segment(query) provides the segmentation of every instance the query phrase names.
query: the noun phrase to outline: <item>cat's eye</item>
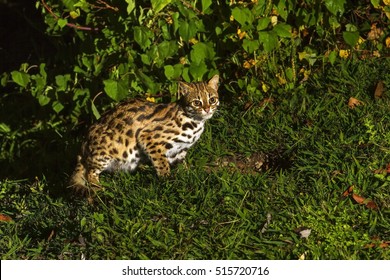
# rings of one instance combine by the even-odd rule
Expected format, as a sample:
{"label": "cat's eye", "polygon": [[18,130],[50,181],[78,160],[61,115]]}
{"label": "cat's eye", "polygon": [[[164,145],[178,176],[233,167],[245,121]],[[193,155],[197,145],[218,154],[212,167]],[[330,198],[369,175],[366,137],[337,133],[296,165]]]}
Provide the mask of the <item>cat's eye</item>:
{"label": "cat's eye", "polygon": [[195,107],[199,107],[203,104],[202,103],[200,100],[195,100],[194,99],[193,104]]}
{"label": "cat's eye", "polygon": [[209,99],[209,103],[212,104],[216,103],[217,101],[218,100],[214,97],[212,97]]}

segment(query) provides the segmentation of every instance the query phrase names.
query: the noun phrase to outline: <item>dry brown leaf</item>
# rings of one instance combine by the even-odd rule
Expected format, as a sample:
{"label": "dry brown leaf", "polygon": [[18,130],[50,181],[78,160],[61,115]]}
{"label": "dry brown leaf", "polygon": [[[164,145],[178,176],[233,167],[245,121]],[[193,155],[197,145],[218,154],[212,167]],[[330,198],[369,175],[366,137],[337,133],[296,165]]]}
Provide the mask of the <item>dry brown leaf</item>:
{"label": "dry brown leaf", "polygon": [[55,232],[56,231],[52,230],[47,240],[48,241],[50,241],[53,237],[55,234]]}
{"label": "dry brown leaf", "polygon": [[365,205],[368,208],[373,210],[377,210],[378,209],[378,205],[372,200],[371,199],[367,199],[364,197],[353,193],[354,186],[353,185],[349,187],[344,191],[342,195],[344,197],[350,196],[350,194],[352,198],[356,203]]}
{"label": "dry brown leaf", "polygon": [[373,23],[371,26],[371,29],[369,33],[368,31],[367,38],[367,39],[373,41],[377,40],[383,35],[383,31],[382,28],[379,28],[375,25],[377,25],[377,23]]}
{"label": "dry brown leaf", "polygon": [[359,204],[363,204],[366,199],[363,197],[356,194],[352,193],[352,197],[355,202]]}
{"label": "dry brown leaf", "polygon": [[261,107],[266,106],[275,102],[275,99],[271,97],[266,97],[268,98],[263,98],[265,99],[261,100],[260,105]]}
{"label": "dry brown leaf", "polygon": [[349,196],[353,191],[354,186],[353,185],[349,187],[348,188],[348,189],[343,192],[342,196],[345,197]]}
{"label": "dry brown leaf", "polygon": [[377,204],[373,201],[371,199],[367,199],[359,195],[352,193],[352,197],[355,202],[359,204],[364,204],[368,209],[377,210],[378,208]]}
{"label": "dry brown leaf", "polygon": [[385,175],[390,173],[390,163],[385,166],[387,167],[377,169],[372,172],[375,174],[381,174]]}
{"label": "dry brown leaf", "polygon": [[[373,241],[376,241],[376,243],[371,243],[364,246],[366,248],[371,248],[378,247],[384,249],[382,248],[386,248],[390,246],[390,241],[380,241],[380,239],[378,238],[372,238]],[[378,241],[380,242],[378,245]]]}
{"label": "dry brown leaf", "polygon": [[366,203],[366,207],[370,209],[377,210],[378,208],[377,204],[373,201],[371,200]]}
{"label": "dry brown leaf", "polygon": [[383,81],[381,80],[377,82],[376,88],[374,93],[374,97],[377,99],[382,97],[385,90]]}
{"label": "dry brown leaf", "polygon": [[12,218],[7,215],[3,214],[0,214],[0,221],[8,222],[12,221]]}
{"label": "dry brown leaf", "polygon": [[361,101],[353,97],[350,97],[348,103],[349,108],[353,109],[358,106],[363,105],[365,104]]}

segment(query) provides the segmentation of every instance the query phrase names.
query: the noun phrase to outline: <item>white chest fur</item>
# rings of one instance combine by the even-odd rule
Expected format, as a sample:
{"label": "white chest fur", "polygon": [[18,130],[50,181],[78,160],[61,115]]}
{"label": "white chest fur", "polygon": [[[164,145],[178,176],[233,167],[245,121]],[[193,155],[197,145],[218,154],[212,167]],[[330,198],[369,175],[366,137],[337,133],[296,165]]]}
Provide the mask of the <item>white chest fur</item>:
{"label": "white chest fur", "polygon": [[172,163],[183,160],[185,156],[188,149],[196,143],[199,139],[204,130],[204,122],[201,122],[182,131],[182,133],[173,138],[170,142],[171,148],[167,150],[166,155],[170,163]]}

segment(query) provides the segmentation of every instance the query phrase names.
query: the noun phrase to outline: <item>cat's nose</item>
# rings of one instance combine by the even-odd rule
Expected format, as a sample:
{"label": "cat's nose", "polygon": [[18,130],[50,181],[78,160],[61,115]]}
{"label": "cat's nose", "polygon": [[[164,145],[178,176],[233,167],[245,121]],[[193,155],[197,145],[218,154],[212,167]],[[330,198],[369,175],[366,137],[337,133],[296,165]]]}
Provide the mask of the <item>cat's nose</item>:
{"label": "cat's nose", "polygon": [[210,109],[210,107],[207,107],[203,109],[206,111],[204,112],[209,113]]}

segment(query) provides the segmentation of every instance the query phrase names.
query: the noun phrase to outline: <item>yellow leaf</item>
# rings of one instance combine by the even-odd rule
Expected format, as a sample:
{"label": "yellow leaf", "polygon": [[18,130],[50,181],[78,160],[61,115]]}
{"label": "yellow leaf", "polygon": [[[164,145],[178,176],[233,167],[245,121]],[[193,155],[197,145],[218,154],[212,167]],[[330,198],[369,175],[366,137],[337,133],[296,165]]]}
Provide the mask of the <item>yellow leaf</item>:
{"label": "yellow leaf", "polygon": [[184,57],[180,57],[180,64],[184,64],[183,65],[187,64],[187,59]]}
{"label": "yellow leaf", "polygon": [[383,0],[383,1],[386,6],[390,6],[390,0]]}
{"label": "yellow leaf", "polygon": [[271,16],[271,22],[272,26],[274,26],[278,23],[278,19],[277,16]]}
{"label": "yellow leaf", "polygon": [[250,69],[251,68],[251,64],[247,61],[245,61],[243,65],[244,68],[246,69]]}
{"label": "yellow leaf", "polygon": [[381,55],[379,51],[378,50],[374,50],[376,51],[373,51],[373,56],[376,57],[381,57]]}
{"label": "yellow leaf", "polygon": [[192,44],[195,45],[197,42],[198,44],[198,40],[196,38],[192,38],[188,41]]}
{"label": "yellow leaf", "polygon": [[265,93],[268,92],[269,88],[270,89],[268,85],[263,82],[262,83],[262,89]]}
{"label": "yellow leaf", "polygon": [[355,46],[358,50],[362,44],[366,41],[363,37],[360,36],[357,43],[356,44]]}
{"label": "yellow leaf", "polygon": [[390,37],[387,37],[385,41],[386,47],[389,48],[390,48]]}
{"label": "yellow leaf", "polygon": [[251,60],[248,60],[243,63],[243,67],[247,69],[249,69],[256,64],[256,61],[253,59],[249,59]]}
{"label": "yellow leaf", "polygon": [[147,97],[146,99],[147,101],[155,103],[156,101],[154,97]]}
{"label": "yellow leaf", "polygon": [[350,54],[350,50],[340,50],[339,52],[339,56],[342,58],[348,58]]}
{"label": "yellow leaf", "polygon": [[306,57],[307,53],[304,51],[302,52],[298,52],[298,57],[300,61],[304,59]]}
{"label": "yellow leaf", "polygon": [[246,32],[245,31],[241,31],[241,29],[238,29],[237,31],[237,35],[238,35],[240,40],[244,38],[246,34]]}
{"label": "yellow leaf", "polygon": [[169,15],[166,19],[166,22],[170,25],[174,24],[173,23],[173,18],[170,16]]}
{"label": "yellow leaf", "polygon": [[300,255],[298,260],[305,260],[306,256],[306,253],[308,252],[304,252],[304,253]]}
{"label": "yellow leaf", "polygon": [[80,10],[78,9],[74,11],[72,11],[69,13],[72,18],[75,19],[80,16]]}
{"label": "yellow leaf", "polygon": [[287,83],[286,79],[282,77],[278,72],[276,75],[276,76],[278,79],[279,84],[282,85],[286,84]]}

